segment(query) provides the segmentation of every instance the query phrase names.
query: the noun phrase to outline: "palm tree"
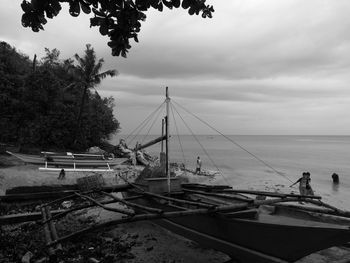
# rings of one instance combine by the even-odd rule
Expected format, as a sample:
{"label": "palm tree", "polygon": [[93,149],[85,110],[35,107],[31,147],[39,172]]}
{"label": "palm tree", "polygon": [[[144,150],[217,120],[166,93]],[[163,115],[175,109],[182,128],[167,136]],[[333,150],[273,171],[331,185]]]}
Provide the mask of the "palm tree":
{"label": "palm tree", "polygon": [[85,52],[84,57],[81,57],[77,54],[74,55],[75,59],[77,60],[78,64],[75,68],[75,74],[77,78],[77,84],[83,88],[83,92],[82,94],[78,117],[77,119],[78,125],[78,131],[80,131],[81,125],[82,114],[84,107],[88,90],[93,88],[94,90],[97,85],[101,83],[101,80],[109,76],[112,77],[116,76],[119,73],[115,70],[109,70],[102,72],[100,72],[102,68],[104,61],[102,58],[97,60],[95,52],[91,45],[87,43]]}

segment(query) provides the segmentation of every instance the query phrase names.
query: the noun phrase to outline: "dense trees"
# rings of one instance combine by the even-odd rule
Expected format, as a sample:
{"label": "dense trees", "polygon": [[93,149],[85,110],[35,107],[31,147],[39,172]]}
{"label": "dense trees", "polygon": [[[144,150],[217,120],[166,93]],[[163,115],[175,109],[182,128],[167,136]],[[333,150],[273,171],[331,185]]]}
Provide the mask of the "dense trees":
{"label": "dense trees", "polygon": [[[113,117],[114,98],[101,98],[94,90],[87,89],[84,110],[81,115],[80,130],[77,120],[80,111],[83,89],[78,85],[80,77],[76,73],[80,67],[75,66],[72,60],[60,60],[59,51],[46,49],[46,55],[37,66],[33,68],[33,62],[26,56],[19,53],[12,47],[4,42],[0,42],[0,143],[18,143],[23,146],[34,146],[44,149],[72,149],[73,145],[78,150],[82,150],[89,146],[98,145],[119,129],[119,122]],[[77,130],[79,130],[79,139],[78,144],[73,144]]]}
{"label": "dense trees", "polygon": [[90,20],[90,25],[99,27],[100,33],[109,37],[110,41],[108,43],[112,50],[112,55],[117,56],[121,55],[126,58],[126,54],[131,47],[129,39],[133,39],[138,43],[138,34],[141,28],[141,22],[147,18],[144,12],[151,8],[155,9],[162,12],[164,7],[171,9],[181,7],[188,10],[189,15],[197,14],[201,14],[203,18],[207,17],[211,18],[214,11],[213,7],[205,4],[206,0],[113,0],[31,0],[30,1],[23,0],[21,6],[24,13],[22,17],[22,25],[25,27],[31,27],[34,32],[38,32],[39,30],[43,30],[43,26],[47,23],[47,18],[52,18],[58,15],[61,10],[61,3],[65,2],[69,2],[69,13],[73,16],[79,16],[81,10],[86,14],[92,13],[93,17]]}

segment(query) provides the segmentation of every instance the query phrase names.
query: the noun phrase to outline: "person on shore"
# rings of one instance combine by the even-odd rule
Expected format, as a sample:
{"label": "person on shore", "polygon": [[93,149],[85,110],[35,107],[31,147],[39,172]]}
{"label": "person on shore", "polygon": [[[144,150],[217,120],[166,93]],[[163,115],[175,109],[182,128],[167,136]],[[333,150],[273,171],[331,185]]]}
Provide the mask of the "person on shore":
{"label": "person on shore", "polygon": [[302,177],[297,180],[296,182],[289,186],[291,187],[298,183],[299,183],[299,189],[300,195],[314,195],[313,191],[310,184],[311,179],[310,177],[310,173],[308,172],[303,172]]}
{"label": "person on shore", "polygon": [[66,179],[65,178],[65,170],[63,169],[62,168],[57,179],[60,180]]}
{"label": "person on shore", "polygon": [[196,165],[196,169],[195,174],[200,174],[201,170],[202,162],[199,156],[197,158]]}
{"label": "person on shore", "polygon": [[334,184],[339,184],[339,175],[337,173],[333,173],[332,175],[332,179]]}

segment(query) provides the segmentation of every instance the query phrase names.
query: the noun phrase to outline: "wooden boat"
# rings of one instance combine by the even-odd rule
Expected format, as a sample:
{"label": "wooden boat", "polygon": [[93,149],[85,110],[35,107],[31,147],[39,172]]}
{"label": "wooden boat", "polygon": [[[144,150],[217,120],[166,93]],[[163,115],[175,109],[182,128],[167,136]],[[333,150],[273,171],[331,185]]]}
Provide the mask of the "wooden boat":
{"label": "wooden boat", "polygon": [[[75,154],[71,153],[64,155],[51,154],[47,153],[41,156],[37,155],[22,154],[18,153],[14,153],[7,151],[8,154],[12,155],[21,160],[25,163],[30,164],[42,165],[46,166],[40,170],[50,169],[61,170],[57,167],[67,167],[75,170],[79,168],[86,167],[106,167],[108,171],[113,166],[118,165],[126,161],[126,158],[122,158],[104,159],[103,155],[89,154]],[[57,168],[51,168],[48,166],[53,166]]]}

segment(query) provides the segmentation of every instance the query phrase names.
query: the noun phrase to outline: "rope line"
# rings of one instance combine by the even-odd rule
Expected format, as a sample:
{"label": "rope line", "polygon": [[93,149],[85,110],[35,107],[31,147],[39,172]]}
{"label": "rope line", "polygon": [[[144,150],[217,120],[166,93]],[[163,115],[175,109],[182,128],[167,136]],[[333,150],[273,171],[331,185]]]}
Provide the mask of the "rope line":
{"label": "rope line", "polygon": [[174,103],[188,113],[200,121],[205,124],[213,130],[218,133],[244,151],[255,158],[257,160],[272,170],[277,174],[283,177],[289,181],[293,183],[294,182],[285,175],[260,158],[246,149],[242,146],[230,138],[219,131],[208,123],[192,113],[182,106],[175,101],[173,100]]}
{"label": "rope line", "polygon": [[165,101],[161,104],[141,122],[142,123],[138,125],[126,138],[126,140],[135,133],[137,134],[130,140],[130,143],[138,136],[140,131],[146,126],[150,118],[152,118],[155,113],[161,109],[161,108],[165,103]]}
{"label": "rope line", "polygon": [[216,164],[210,156],[206,150],[200,142],[196,136],[193,132],[192,130],[184,120],[175,107],[174,108],[176,112],[183,122],[192,135],[200,146],[201,147],[203,151],[211,162],[214,165],[217,170],[222,176],[227,184],[230,185],[230,184],[226,178]]}
{"label": "rope line", "polygon": [[184,152],[182,145],[182,144],[179,134],[178,127],[176,121],[176,119],[174,113],[173,106],[170,102],[170,107],[174,122],[176,130],[178,140],[182,154],[183,160],[186,168],[187,164],[187,163]]}
{"label": "rope line", "polygon": [[152,123],[147,132],[143,137],[141,141],[141,144],[143,144],[143,143],[149,134],[150,131],[153,127],[155,123],[158,119],[159,116],[161,112],[161,107],[158,111],[158,112]]}

